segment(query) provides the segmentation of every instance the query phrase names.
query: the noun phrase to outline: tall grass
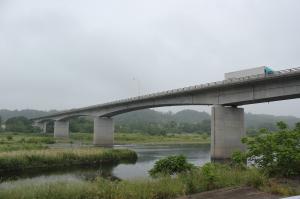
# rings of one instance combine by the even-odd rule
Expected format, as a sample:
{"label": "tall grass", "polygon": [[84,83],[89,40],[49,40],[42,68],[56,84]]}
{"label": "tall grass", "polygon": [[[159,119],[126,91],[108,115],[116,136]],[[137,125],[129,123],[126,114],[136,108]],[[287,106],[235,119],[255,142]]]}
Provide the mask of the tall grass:
{"label": "tall grass", "polygon": [[132,151],[124,149],[118,149],[120,150],[112,149],[88,148],[84,148],[80,149],[52,149],[40,150],[24,151],[2,152],[0,154],[0,171],[17,170],[22,170],[34,168],[47,168],[64,166],[81,165],[89,165],[103,163],[115,163],[127,161],[136,161],[137,157],[136,153]]}
{"label": "tall grass", "polygon": [[[140,133],[115,133],[114,137],[115,139],[115,143],[118,144],[138,144],[136,143],[143,144],[160,144],[165,143],[169,144],[176,143],[210,143],[210,139],[200,134],[181,134],[159,135],[152,135]],[[85,143],[91,142],[93,137],[93,134],[87,133],[72,133],[71,135],[71,139],[81,141]]]}
{"label": "tall grass", "polygon": [[126,181],[111,181],[100,178],[93,182],[58,182],[35,185],[21,185],[11,188],[0,190],[0,198],[4,198],[8,199],[17,198],[30,199],[28,198],[43,199],[59,199],[72,198],[76,199],[87,198],[112,199],[166,199],[198,192],[225,187],[234,186],[241,186],[245,185],[254,187],[261,186],[266,183],[266,179],[257,169],[235,170],[230,170],[228,166],[213,165],[208,167],[212,170],[213,174],[202,168],[197,168],[190,172],[181,174],[175,177],[162,177],[154,180],[152,179]]}
{"label": "tall grass", "polygon": [[115,142],[119,144],[141,143],[159,144],[160,143],[171,143],[169,144],[176,143],[210,143],[210,142],[209,138],[204,138],[202,135],[198,134],[180,134],[160,135],[153,135],[138,133],[116,133],[115,136]]}
{"label": "tall grass", "polygon": [[55,143],[55,139],[54,138],[44,134],[23,133],[0,133],[0,152],[16,151],[21,150],[31,150],[44,149],[49,148],[48,146],[49,144],[53,144]]}

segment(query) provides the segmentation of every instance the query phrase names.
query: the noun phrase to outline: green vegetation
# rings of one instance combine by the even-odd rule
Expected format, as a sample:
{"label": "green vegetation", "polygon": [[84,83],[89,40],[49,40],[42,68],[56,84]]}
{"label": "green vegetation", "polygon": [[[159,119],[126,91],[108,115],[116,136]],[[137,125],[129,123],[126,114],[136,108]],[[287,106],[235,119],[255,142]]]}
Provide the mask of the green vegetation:
{"label": "green vegetation", "polygon": [[159,176],[162,175],[173,175],[179,173],[190,171],[194,166],[191,164],[187,162],[186,157],[182,155],[177,155],[179,156],[169,156],[160,160],[156,161],[154,166],[149,172],[149,174],[153,177]]}
{"label": "green vegetation", "polygon": [[0,133],[0,152],[11,151],[23,150],[27,150],[44,149],[49,148],[48,146],[49,144],[53,144],[56,142],[52,135],[46,135],[34,133],[15,133],[8,132],[4,133]]}
{"label": "green vegetation", "polygon": [[242,186],[250,186],[282,195],[292,195],[299,194],[299,187],[291,188],[287,188],[282,184],[271,179],[269,179],[258,170],[254,168],[240,169],[232,168],[227,165],[213,164],[209,163],[200,168],[195,168],[188,172],[179,173],[176,177],[166,176],[154,179],[127,180],[119,181],[112,181],[101,178],[91,182],[85,181],[61,181],[48,183],[30,184],[22,184],[0,190],[0,198],[13,199],[17,198],[28,199],[34,198],[37,199],[65,199],[69,198],[80,199],[84,198],[91,199],[95,198],[104,199],[130,199],[134,198],[151,199],[168,199],[175,198],[179,196],[211,190],[225,187]]}
{"label": "green vegetation", "polygon": [[35,168],[47,168],[78,165],[93,165],[103,163],[135,162],[137,158],[137,154],[134,152],[129,150],[123,149],[116,150],[116,149],[85,148],[84,148],[78,149],[54,149],[38,150],[24,151],[2,152],[0,154],[0,171],[17,170],[23,170]]}
{"label": "green vegetation", "polygon": [[289,130],[287,125],[283,122],[278,122],[277,125],[280,130],[276,132],[270,132],[267,130],[262,130],[260,134],[256,136],[252,137],[244,138],[243,141],[248,146],[248,150],[246,154],[245,153],[246,157],[253,161],[257,167],[261,168],[271,176],[300,176],[300,139],[299,122],[293,130]]}
{"label": "green vegetation", "polygon": [[215,176],[213,179],[209,173],[201,168],[195,168],[189,172],[185,172],[174,177],[167,176],[155,179],[125,181],[111,181],[100,178],[93,182],[58,182],[42,184],[23,185],[15,186],[11,188],[0,190],[0,198],[7,198],[5,199],[17,198],[30,199],[28,198],[44,199],[85,198],[122,199],[142,198],[147,199],[161,199],[174,198],[178,196],[225,187],[234,186],[240,186],[244,185],[257,187],[263,185],[267,179],[255,169],[240,170],[232,169],[225,165],[215,165],[209,164],[203,168],[210,167]]}
{"label": "green vegetation", "polygon": [[[169,113],[164,113],[149,109],[141,110],[119,115],[115,117],[116,131],[124,133],[140,133],[157,134],[180,133],[210,133],[210,115],[205,112],[200,112],[192,110],[185,110],[175,113],[167,112]],[[292,126],[300,120],[299,118],[288,116],[277,116],[246,113],[245,116],[246,127],[248,135],[253,135],[258,133],[258,129],[266,128],[270,131],[277,131],[276,122],[279,121],[283,121],[290,126]],[[57,112],[58,111],[49,111],[49,112],[33,110],[17,110],[11,111],[2,109],[0,112],[0,116],[2,116],[2,122],[10,118],[22,116],[29,118],[43,116]],[[91,118],[75,118],[70,121],[70,128],[71,132],[77,132],[92,133],[93,123]],[[47,130],[49,132],[53,132],[53,123],[48,123]],[[174,121],[176,124],[174,127]]]}
{"label": "green vegetation", "polygon": [[[192,143],[210,143],[210,140],[207,134],[180,134],[158,135],[153,135],[138,133],[115,133],[114,137],[116,145],[117,144],[159,144]],[[82,141],[85,143],[91,143],[93,136],[92,134],[82,133],[72,133],[71,135],[71,139],[74,140],[78,141]]]}
{"label": "green vegetation", "polygon": [[[71,133],[71,137],[67,140],[55,139],[52,134],[28,133],[20,133],[4,132],[0,134],[0,152],[14,151],[19,150],[31,150],[52,148],[52,144],[59,143],[75,143],[92,144],[93,134],[85,133]],[[150,135],[138,133],[133,133],[129,134],[123,133],[115,133],[115,143],[118,144],[164,144],[187,143],[209,143],[210,141],[208,135],[204,134],[203,135],[197,134],[180,134],[161,136],[163,135]]]}
{"label": "green vegetation", "polygon": [[9,119],[5,122],[6,126],[6,130],[8,131],[17,132],[31,133],[37,132],[41,131],[37,128],[32,126],[32,122],[28,119],[24,117],[14,117]]}
{"label": "green vegetation", "polygon": [[[249,150],[245,153],[236,151],[232,157],[232,161],[229,165],[209,163],[200,168],[187,163],[184,156],[172,156],[158,161],[149,172],[154,179],[112,181],[100,178],[94,181],[64,181],[36,184],[21,184],[0,190],[0,198],[37,198],[59,198],[91,198],[122,199],[133,198],[156,199],[174,198],[178,196],[226,187],[239,186],[252,186],[268,192],[285,196],[299,194],[300,187],[298,178],[300,174],[300,123],[296,124],[294,129],[289,129],[287,124],[279,122],[276,127],[278,131],[273,132],[263,128],[259,133],[243,139],[244,143],[248,145]],[[137,158],[135,153],[127,150],[115,150],[91,148],[79,149],[50,149],[25,151],[27,146],[31,149],[47,147],[56,142],[62,142],[52,138],[52,134],[48,135],[25,133],[21,134],[7,133],[0,133],[0,151],[8,151],[0,153],[0,170],[13,170],[30,169],[38,167],[57,167],[86,164],[96,164],[104,162],[115,162],[133,160]],[[185,133],[174,134],[164,133],[147,134],[126,132],[126,133],[115,133],[115,143],[120,144],[143,143],[209,143],[209,135],[204,133],[189,134]],[[77,142],[92,143],[92,133],[71,133],[71,139],[65,141],[72,143]],[[179,128],[178,124],[170,121],[162,127],[169,129]],[[255,163],[255,167],[248,167],[245,163],[248,157]],[[86,118],[77,118],[81,122],[86,122]],[[16,147],[20,145],[20,149],[13,149],[12,145]],[[89,124],[83,128],[90,128]]]}
{"label": "green vegetation", "polygon": [[[145,117],[144,121],[142,117],[135,120],[128,117],[126,120],[121,119],[120,116],[116,118],[116,132],[125,133],[140,133],[154,135],[180,134],[189,133],[195,133],[202,134],[210,131],[210,121],[206,119],[207,120],[201,120],[195,123],[181,122],[171,120],[171,121],[165,120],[157,121],[153,122],[149,121],[147,122]],[[79,118],[75,118],[70,120],[70,132],[78,132],[91,133],[93,130],[93,121],[88,118],[81,117]]]}
{"label": "green vegetation", "polygon": [[175,143],[210,143],[210,140],[207,134],[201,134],[203,135],[197,134],[169,134],[164,136],[162,135],[153,135],[138,133],[116,133],[115,136],[115,142],[118,144],[125,144],[142,143],[153,144],[166,143],[170,144]]}

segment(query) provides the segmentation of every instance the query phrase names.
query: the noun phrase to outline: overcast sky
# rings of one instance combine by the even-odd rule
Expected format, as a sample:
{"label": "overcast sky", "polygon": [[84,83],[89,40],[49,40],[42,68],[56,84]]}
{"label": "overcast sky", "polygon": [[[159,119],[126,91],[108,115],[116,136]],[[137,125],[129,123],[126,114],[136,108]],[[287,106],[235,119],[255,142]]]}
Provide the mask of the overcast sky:
{"label": "overcast sky", "polygon": [[[127,97],[159,91],[221,80],[224,73],[251,67],[267,65],[277,70],[300,66],[300,1],[296,0],[150,0],[32,0],[0,0],[0,109],[23,109],[28,108],[45,110],[56,109],[60,110],[91,105]],[[274,103],[245,106],[246,112],[300,116],[300,100],[291,100]],[[188,107],[208,111],[208,107]],[[177,108],[164,108],[158,110],[180,110]]]}

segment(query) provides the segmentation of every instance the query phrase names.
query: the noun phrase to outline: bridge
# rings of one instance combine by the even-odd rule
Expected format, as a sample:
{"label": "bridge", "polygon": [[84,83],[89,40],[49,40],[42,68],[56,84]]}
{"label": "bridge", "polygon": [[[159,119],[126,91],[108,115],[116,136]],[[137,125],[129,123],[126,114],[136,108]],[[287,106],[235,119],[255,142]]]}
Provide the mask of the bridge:
{"label": "bridge", "polygon": [[114,127],[113,116],[132,111],[149,108],[170,106],[193,105],[212,105],[211,126],[211,157],[214,159],[224,159],[229,158],[232,152],[237,149],[243,150],[244,146],[241,142],[241,138],[245,136],[244,115],[244,109],[237,106],[259,103],[300,98],[300,68],[295,68],[275,72],[269,75],[263,74],[249,76],[216,82],[176,89],[140,96],[87,107],[68,110],[37,118],[33,118],[34,125],[40,127],[45,134],[47,122],[54,121],[54,137],[69,137],[69,119],[82,116],[92,116],[94,119],[94,130],[93,141],[94,145],[108,146],[112,146],[114,142]]}

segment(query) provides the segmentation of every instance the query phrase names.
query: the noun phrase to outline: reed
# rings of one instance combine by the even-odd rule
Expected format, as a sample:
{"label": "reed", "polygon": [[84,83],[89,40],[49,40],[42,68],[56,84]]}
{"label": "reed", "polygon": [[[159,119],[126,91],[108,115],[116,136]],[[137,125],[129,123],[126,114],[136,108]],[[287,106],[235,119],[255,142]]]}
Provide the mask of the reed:
{"label": "reed", "polygon": [[92,148],[81,148],[79,149],[56,149],[34,150],[29,151],[25,150],[18,151],[4,152],[0,152],[0,171],[6,171],[23,170],[35,168],[48,168],[77,165],[93,165],[103,163],[110,163],[129,162],[136,161],[137,157],[136,153],[132,151],[124,149],[114,149]]}
{"label": "reed", "polygon": [[197,168],[187,173],[183,173],[175,177],[167,176],[155,179],[126,180],[120,181],[112,181],[100,178],[92,182],[83,181],[69,182],[64,181],[41,184],[27,184],[15,186],[14,187],[0,190],[0,198],[12,199],[17,198],[28,199],[32,198],[39,199],[61,199],[70,198],[79,199],[83,198],[114,199],[131,199],[135,198],[142,199],[167,199],[203,191],[225,187],[238,186],[250,186],[259,187],[264,185],[267,179],[256,169],[251,169],[241,170],[235,169],[231,170],[225,166],[214,165],[208,166],[212,171],[207,173],[207,169]]}

